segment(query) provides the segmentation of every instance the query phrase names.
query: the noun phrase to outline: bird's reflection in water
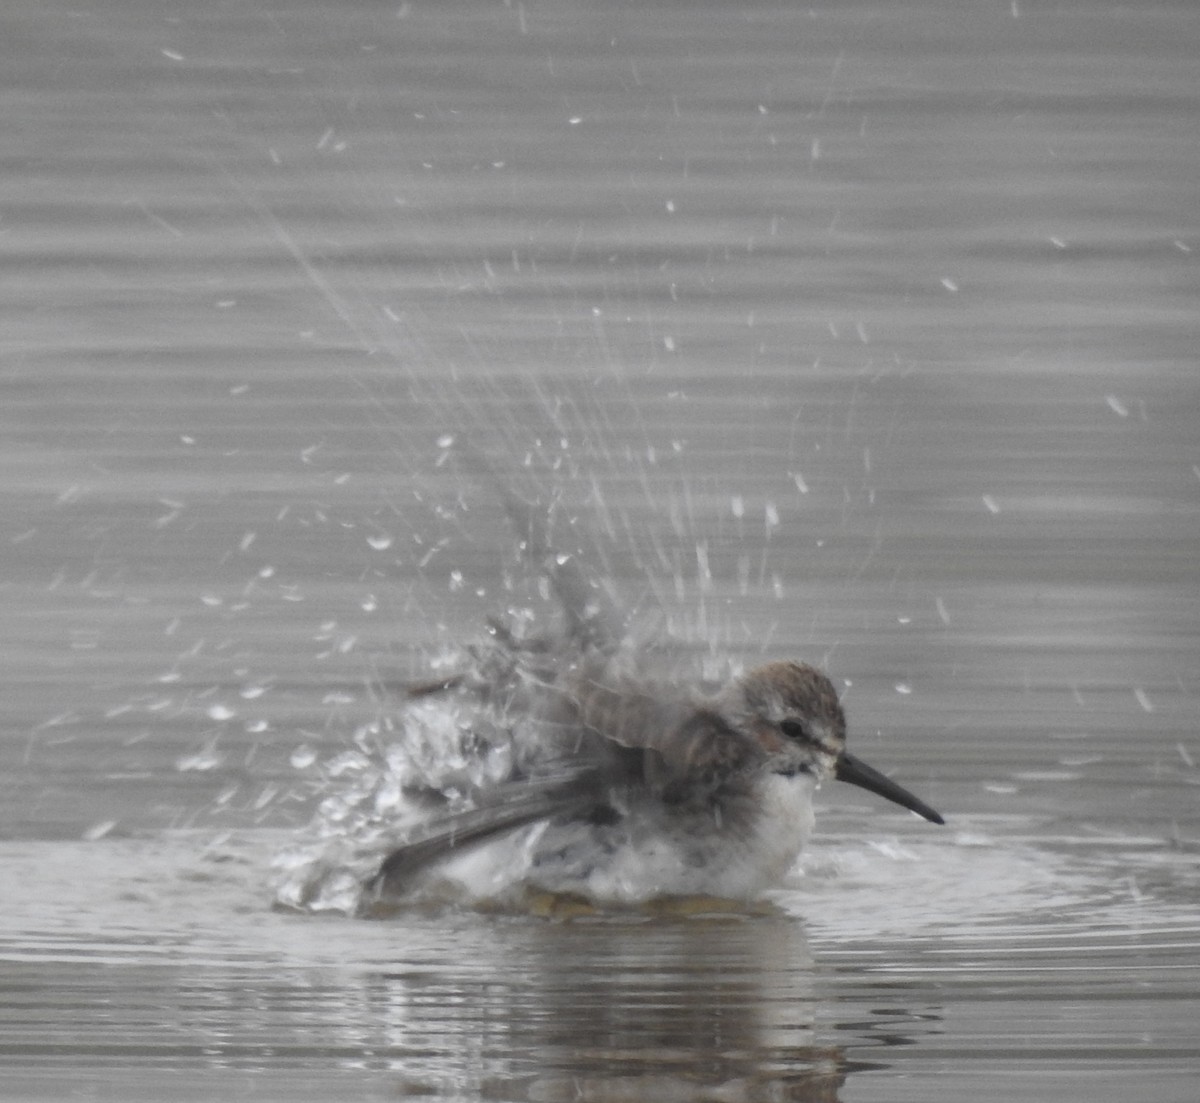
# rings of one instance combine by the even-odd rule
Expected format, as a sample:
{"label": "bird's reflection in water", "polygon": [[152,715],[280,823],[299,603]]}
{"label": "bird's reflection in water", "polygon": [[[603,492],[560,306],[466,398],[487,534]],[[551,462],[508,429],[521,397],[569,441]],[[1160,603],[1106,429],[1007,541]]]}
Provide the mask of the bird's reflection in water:
{"label": "bird's reflection in water", "polygon": [[393,972],[374,975],[369,986],[370,1013],[387,1033],[379,1041],[381,1050],[409,1055],[395,1065],[407,1094],[468,1093],[491,1099],[672,1101],[676,1099],[836,1101],[848,1070],[841,1047],[818,1037],[813,965],[802,924],[790,917],[758,915],[738,918],[637,920],[618,918],[547,924],[524,919],[478,928],[479,943],[468,938],[454,965],[434,973]]}

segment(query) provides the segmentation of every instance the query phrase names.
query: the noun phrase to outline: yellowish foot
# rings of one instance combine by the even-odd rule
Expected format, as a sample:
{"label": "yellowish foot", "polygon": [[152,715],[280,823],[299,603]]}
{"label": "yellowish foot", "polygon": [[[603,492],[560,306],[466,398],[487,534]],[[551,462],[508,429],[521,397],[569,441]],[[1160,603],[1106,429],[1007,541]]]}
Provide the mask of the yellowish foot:
{"label": "yellowish foot", "polygon": [[597,906],[580,895],[565,893],[556,893],[540,891],[529,891],[525,896],[524,902],[530,914],[541,918],[564,920],[593,916],[599,912]]}
{"label": "yellowish foot", "polygon": [[703,895],[687,896],[668,896],[657,898],[643,905],[641,909],[652,915],[668,917],[742,917],[779,915],[779,909],[767,900],[746,901]]}

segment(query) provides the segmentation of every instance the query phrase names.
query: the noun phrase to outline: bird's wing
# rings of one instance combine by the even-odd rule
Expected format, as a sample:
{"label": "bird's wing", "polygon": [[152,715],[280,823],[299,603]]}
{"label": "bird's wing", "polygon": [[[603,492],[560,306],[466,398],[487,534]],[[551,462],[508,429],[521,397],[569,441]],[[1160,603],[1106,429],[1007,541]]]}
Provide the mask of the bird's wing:
{"label": "bird's wing", "polygon": [[436,814],[415,826],[400,845],[389,854],[366,886],[368,896],[394,895],[404,891],[415,874],[452,854],[528,824],[565,814],[579,813],[596,804],[602,792],[595,767],[589,763],[585,766],[562,765],[547,776],[510,781],[487,790],[473,806]]}
{"label": "bird's wing", "polygon": [[584,649],[613,651],[624,634],[627,618],[614,594],[600,579],[589,572],[578,554],[568,554],[555,547],[551,534],[554,506],[523,498],[497,474],[487,459],[466,438],[456,442],[457,454],[461,463],[493,492],[502,504],[509,521],[523,545],[526,558],[544,573],[566,618],[568,634],[574,644]]}
{"label": "bird's wing", "polygon": [[667,798],[691,789],[693,795],[712,793],[723,780],[739,776],[747,767],[762,757],[762,749],[745,734],[732,726],[714,706],[679,696],[668,687],[640,684],[627,679],[590,678],[584,673],[576,680],[572,693],[582,728],[620,747],[645,752],[644,779]]}

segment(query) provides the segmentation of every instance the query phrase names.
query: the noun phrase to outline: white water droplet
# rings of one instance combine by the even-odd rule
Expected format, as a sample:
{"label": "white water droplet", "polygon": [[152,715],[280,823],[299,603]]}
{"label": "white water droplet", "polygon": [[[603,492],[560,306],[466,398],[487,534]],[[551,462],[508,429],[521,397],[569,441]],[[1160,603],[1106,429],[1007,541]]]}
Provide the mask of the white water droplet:
{"label": "white water droplet", "polygon": [[113,820],[104,820],[96,823],[90,826],[83,832],[82,837],[84,841],[95,841],[102,838],[107,835],[115,828],[117,821]]}
{"label": "white water droplet", "polygon": [[290,757],[290,763],[294,769],[305,769],[311,766],[316,761],[317,755],[315,749],[305,744],[294,749]]}
{"label": "white water droplet", "polygon": [[217,753],[215,749],[211,746],[194,754],[181,756],[176,761],[175,766],[178,772],[206,772],[218,768],[223,762],[223,756]]}

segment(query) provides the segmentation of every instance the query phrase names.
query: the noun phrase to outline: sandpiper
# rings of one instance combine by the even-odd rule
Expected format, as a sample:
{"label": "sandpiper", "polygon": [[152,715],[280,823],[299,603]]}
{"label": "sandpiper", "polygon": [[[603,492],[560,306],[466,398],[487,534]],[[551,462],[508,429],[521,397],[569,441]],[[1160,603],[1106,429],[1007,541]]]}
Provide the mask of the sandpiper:
{"label": "sandpiper", "polygon": [[605,586],[587,574],[579,558],[552,551],[544,512],[497,486],[529,556],[545,574],[564,613],[564,628],[554,636],[522,637],[496,622],[470,668],[409,691],[414,699],[448,695],[465,717],[487,717],[481,732],[466,732],[473,753],[493,755],[500,740],[505,746],[501,777],[436,796],[438,807],[393,848],[366,887],[365,902],[402,898],[433,872],[468,853],[507,843],[504,860],[518,866],[513,878],[524,891],[569,895],[600,905],[635,905],[660,898],[699,897],[750,901],[784,877],[812,832],[812,791],[829,777],[862,787],[937,824],[945,822],[933,808],[846,750],[846,721],[835,688],[825,674],[802,662],[780,661],[757,667],[711,693],[644,676],[644,655],[621,641],[620,618]]}

